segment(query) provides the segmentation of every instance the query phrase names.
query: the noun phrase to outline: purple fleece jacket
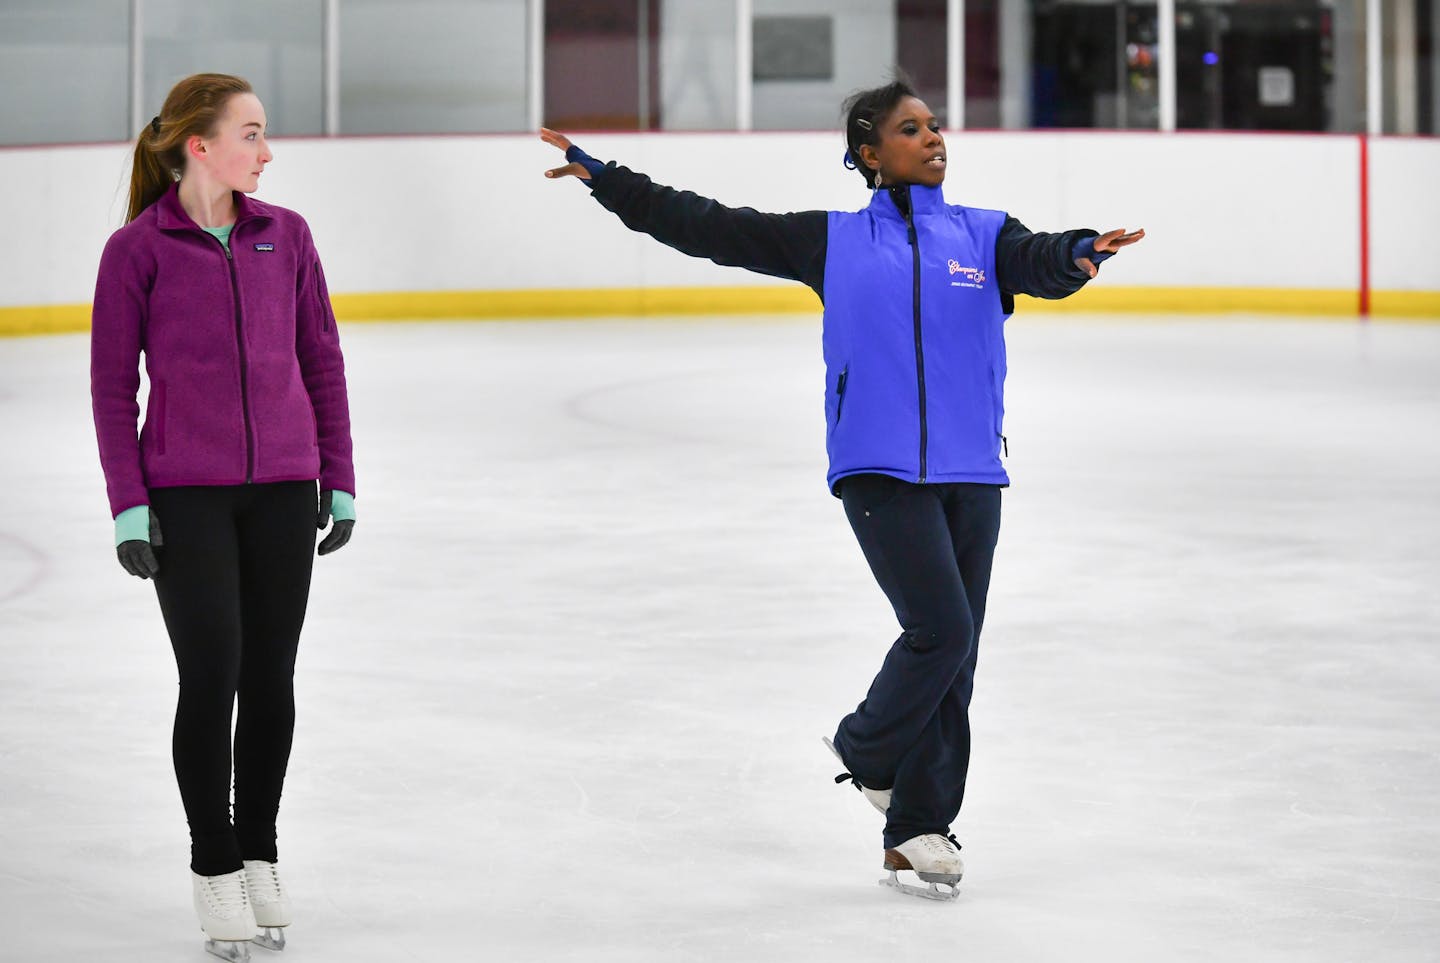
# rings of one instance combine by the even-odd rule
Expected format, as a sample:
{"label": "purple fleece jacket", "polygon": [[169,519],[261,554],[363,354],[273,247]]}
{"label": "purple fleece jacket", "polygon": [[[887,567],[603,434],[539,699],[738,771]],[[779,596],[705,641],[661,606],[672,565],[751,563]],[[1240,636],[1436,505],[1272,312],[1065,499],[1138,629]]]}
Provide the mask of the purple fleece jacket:
{"label": "purple fleece jacket", "polygon": [[[321,488],[355,492],[344,363],[324,276],[307,224],[297,213],[235,193],[237,217],[230,239],[230,253],[184,213],[174,184],[167,193],[109,239],[101,258],[92,315],[91,374],[93,412],[112,515],[149,502],[148,488],[196,485],[224,485],[319,479]],[[145,423],[137,438],[139,361],[143,351],[150,388]]]}

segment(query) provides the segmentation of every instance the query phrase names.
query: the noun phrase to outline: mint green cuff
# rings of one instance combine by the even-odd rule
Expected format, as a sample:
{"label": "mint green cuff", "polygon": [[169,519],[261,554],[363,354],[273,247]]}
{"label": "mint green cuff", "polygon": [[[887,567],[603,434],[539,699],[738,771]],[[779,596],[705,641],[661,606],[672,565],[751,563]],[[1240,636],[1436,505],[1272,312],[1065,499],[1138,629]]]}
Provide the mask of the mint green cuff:
{"label": "mint green cuff", "polygon": [[336,521],[345,520],[355,521],[356,517],[354,498],[353,494],[340,490],[332,490],[331,517]]}
{"label": "mint green cuff", "polygon": [[139,505],[121,512],[115,519],[115,541],[116,547],[125,541],[136,540],[150,541],[149,511],[149,505]]}

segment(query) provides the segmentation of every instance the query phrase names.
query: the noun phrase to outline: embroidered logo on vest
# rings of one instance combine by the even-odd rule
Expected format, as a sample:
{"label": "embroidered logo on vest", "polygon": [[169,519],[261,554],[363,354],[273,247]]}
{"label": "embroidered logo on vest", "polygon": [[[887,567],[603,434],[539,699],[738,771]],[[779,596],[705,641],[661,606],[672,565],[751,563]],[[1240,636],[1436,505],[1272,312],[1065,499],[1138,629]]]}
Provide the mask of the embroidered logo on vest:
{"label": "embroidered logo on vest", "polygon": [[[949,259],[947,263],[949,273],[952,277],[951,286],[975,288],[983,288],[986,277],[984,268],[964,267],[957,260]],[[956,274],[961,276],[962,280],[952,280]]]}
{"label": "embroidered logo on vest", "polygon": [[272,243],[261,242],[254,245],[255,250],[258,252],[274,252],[274,244]]}

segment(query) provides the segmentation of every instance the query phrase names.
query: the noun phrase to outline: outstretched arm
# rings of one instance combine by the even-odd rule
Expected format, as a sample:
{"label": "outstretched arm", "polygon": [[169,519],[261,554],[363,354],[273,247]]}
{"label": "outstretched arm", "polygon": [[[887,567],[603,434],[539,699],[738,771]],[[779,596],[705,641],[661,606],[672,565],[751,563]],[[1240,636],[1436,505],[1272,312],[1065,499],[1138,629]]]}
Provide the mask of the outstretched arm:
{"label": "outstretched arm", "polygon": [[1075,292],[1098,273],[1098,264],[1124,247],[1137,242],[1146,235],[1143,229],[1128,233],[1121,229],[1101,235],[1092,230],[1083,229],[1057,233],[1032,232],[1014,217],[1008,217],[997,240],[997,273],[1003,297],[1022,294],[1049,299],[1063,298]]}
{"label": "outstretched arm", "polygon": [[545,171],[545,176],[554,180],[572,176],[586,182],[595,198],[631,229],[646,234],[687,255],[707,258],[721,265],[741,267],[759,273],[802,281],[822,296],[828,217],[824,211],[777,214],[763,213],[750,208],[729,208],[709,198],[656,184],[644,175],[613,164],[601,164],[582,151],[561,133],[541,128],[541,140],[566,152],[567,164]]}

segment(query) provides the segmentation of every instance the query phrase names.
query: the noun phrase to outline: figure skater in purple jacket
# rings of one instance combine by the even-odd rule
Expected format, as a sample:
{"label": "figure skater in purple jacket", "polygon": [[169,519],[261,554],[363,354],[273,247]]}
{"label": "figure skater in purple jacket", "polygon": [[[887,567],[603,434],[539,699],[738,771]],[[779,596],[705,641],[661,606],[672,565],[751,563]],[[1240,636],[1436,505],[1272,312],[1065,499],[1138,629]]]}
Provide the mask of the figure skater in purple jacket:
{"label": "figure skater in purple jacket", "polygon": [[[354,478],[344,364],[322,268],[306,223],[297,213],[250,199],[271,156],[264,108],[246,80],[222,74],[198,74],[178,82],[135,146],[127,224],[111,236],[101,257],[93,309],[91,371],[93,410],[120,563],[131,575],[153,580],[179,671],[179,697],[173,733],[174,764],[190,832],[194,904],[211,953],[232,960],[249,959],[249,941],[282,948],[291,905],[277,873],[276,819],[292,741],[294,717],[293,669],[309,591],[317,528],[331,527],[317,550],[323,556],[347,544],[354,524]],[[137,435],[141,355],[150,384],[144,422]]]}

